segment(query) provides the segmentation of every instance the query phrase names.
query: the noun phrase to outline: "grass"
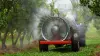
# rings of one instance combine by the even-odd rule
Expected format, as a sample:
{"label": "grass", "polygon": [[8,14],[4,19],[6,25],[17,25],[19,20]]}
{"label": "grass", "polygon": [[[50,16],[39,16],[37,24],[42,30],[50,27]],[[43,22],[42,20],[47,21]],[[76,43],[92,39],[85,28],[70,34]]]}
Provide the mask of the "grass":
{"label": "grass", "polygon": [[75,52],[69,51],[68,50],[64,48],[65,49],[52,49],[47,52],[39,52],[38,49],[32,49],[27,51],[21,52],[23,53],[11,54],[5,54],[5,56],[94,56],[94,52],[97,52],[95,51],[99,49],[100,51],[100,48],[94,48],[98,45],[94,44],[96,45],[89,45],[85,47],[82,47],[80,51],[79,52]]}
{"label": "grass", "polygon": [[[90,24],[90,27],[86,34],[86,42],[87,46],[85,47],[81,47],[80,51],[78,52],[72,52],[70,49],[70,45],[68,48],[64,48],[56,49],[52,46],[49,47],[49,51],[47,52],[39,52],[38,48],[34,48],[30,50],[27,50],[23,52],[19,52],[15,54],[9,54],[7,53],[3,55],[6,56],[97,56],[95,54],[96,52],[100,52],[100,38],[96,30],[93,26],[94,25]],[[98,47],[97,48],[97,46],[98,46]]]}

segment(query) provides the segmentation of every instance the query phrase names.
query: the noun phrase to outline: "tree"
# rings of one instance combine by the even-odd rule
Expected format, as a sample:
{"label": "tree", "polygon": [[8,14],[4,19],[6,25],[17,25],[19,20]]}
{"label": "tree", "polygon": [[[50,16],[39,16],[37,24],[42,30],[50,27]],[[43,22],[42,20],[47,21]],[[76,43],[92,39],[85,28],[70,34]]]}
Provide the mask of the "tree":
{"label": "tree", "polygon": [[[80,0],[82,6],[89,6],[87,7],[91,9],[90,10],[97,16],[94,18],[94,25],[98,31],[99,30],[100,30],[100,22],[99,24],[100,20],[100,0]],[[99,31],[99,32],[100,32],[100,31]]]}
{"label": "tree", "polygon": [[98,0],[80,0],[81,4],[84,6],[88,6],[91,10],[91,11],[97,15],[98,16],[100,16],[100,1]]}
{"label": "tree", "polygon": [[[45,0],[0,0],[0,34],[3,33],[4,33],[4,37],[0,37],[0,39],[2,42],[2,48],[5,49],[6,48],[6,44],[5,44],[8,33],[9,31],[11,33],[12,45],[14,48],[16,44],[18,40],[19,38],[20,40],[20,44],[22,48],[23,46],[24,35],[28,32],[26,31],[29,31],[29,25],[31,24],[33,17],[32,19],[33,15],[33,14],[37,13],[36,10],[38,8],[43,4]],[[18,35],[15,39],[14,33],[15,30],[18,34]],[[21,35],[21,33],[23,33],[22,36],[23,34],[22,38],[20,35]]]}

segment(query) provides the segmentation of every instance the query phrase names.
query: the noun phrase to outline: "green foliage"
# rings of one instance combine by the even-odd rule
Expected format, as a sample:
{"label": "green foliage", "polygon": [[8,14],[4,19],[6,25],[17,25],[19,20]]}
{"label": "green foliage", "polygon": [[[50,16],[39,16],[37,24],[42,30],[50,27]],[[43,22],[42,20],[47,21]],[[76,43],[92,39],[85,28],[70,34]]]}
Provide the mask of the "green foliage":
{"label": "green foliage", "polygon": [[94,25],[98,31],[97,31],[99,35],[100,33],[100,17],[99,17],[95,19],[94,18],[94,23],[95,21]]}
{"label": "green foliage", "polygon": [[90,3],[88,2],[91,0],[80,0],[81,4],[84,6],[85,6]]}
{"label": "green foliage", "polygon": [[51,15],[54,16],[54,15],[59,13],[58,8],[53,7],[55,6],[55,4],[56,0],[51,0],[53,1],[49,4],[45,4],[45,7],[49,9],[51,11]]}
{"label": "green foliage", "polygon": [[80,0],[80,1],[83,6],[88,6],[89,9],[90,7],[90,9],[97,17],[94,18],[94,23],[95,21],[94,25],[100,34],[100,0]]}
{"label": "green foliage", "polygon": [[83,6],[88,6],[91,10],[93,13],[94,13],[98,16],[100,16],[100,0],[80,0],[80,1]]}
{"label": "green foliage", "polygon": [[44,1],[42,0],[6,0],[8,1],[4,0],[1,0],[0,3],[1,6],[0,7],[1,10],[0,15],[0,22],[1,20],[0,25],[0,29],[1,27],[4,28],[3,26],[7,26],[7,24],[11,24],[12,27],[16,27],[20,29],[21,28],[29,27],[27,25],[29,24],[32,19],[33,14],[37,13],[36,12],[36,9],[41,6]]}
{"label": "green foliage", "polygon": [[[34,19],[33,15],[37,13],[36,9],[43,5],[44,2],[45,4],[45,0],[0,0],[0,33],[4,33],[5,35],[1,38],[3,38],[2,43],[3,41],[5,45],[5,43],[8,32],[11,33],[15,31],[16,29],[16,32],[20,33],[21,31],[21,33],[26,32],[24,33],[29,33],[29,27],[32,22],[34,22],[33,19]],[[12,35],[12,41],[13,43],[13,39],[14,39]]]}
{"label": "green foliage", "polygon": [[5,14],[9,11],[6,9],[5,9],[1,12],[0,13],[0,30],[1,30],[7,27],[7,24],[9,20],[9,15],[7,15]]}

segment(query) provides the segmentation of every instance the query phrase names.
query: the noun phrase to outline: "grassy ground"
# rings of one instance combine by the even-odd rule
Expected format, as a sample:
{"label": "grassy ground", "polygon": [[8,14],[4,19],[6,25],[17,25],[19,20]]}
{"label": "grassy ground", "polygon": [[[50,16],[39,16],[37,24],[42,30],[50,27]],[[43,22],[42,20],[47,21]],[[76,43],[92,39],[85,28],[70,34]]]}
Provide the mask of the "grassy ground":
{"label": "grassy ground", "polygon": [[89,29],[87,33],[86,34],[86,42],[87,46],[85,47],[81,47],[80,51],[78,52],[73,52],[69,49],[72,47],[69,46],[66,48],[55,49],[55,48],[51,46],[50,48],[49,46],[49,51],[47,52],[39,52],[38,48],[34,49],[36,48],[29,50],[27,50],[23,52],[21,52],[14,54],[7,54],[7,53],[3,55],[6,56],[99,56],[100,54],[99,55],[100,49],[100,38],[96,31],[96,30],[93,26],[92,24],[91,24]]}

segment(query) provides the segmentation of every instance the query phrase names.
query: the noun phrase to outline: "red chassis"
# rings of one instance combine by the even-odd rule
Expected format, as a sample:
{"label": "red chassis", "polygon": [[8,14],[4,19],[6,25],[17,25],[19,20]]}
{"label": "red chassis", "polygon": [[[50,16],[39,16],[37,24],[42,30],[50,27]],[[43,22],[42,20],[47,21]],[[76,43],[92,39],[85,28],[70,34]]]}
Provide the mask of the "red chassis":
{"label": "red chassis", "polygon": [[49,41],[45,41],[41,40],[40,43],[41,44],[46,44],[50,45],[59,44],[72,44],[72,41],[71,40],[67,40],[63,41],[61,40]]}

